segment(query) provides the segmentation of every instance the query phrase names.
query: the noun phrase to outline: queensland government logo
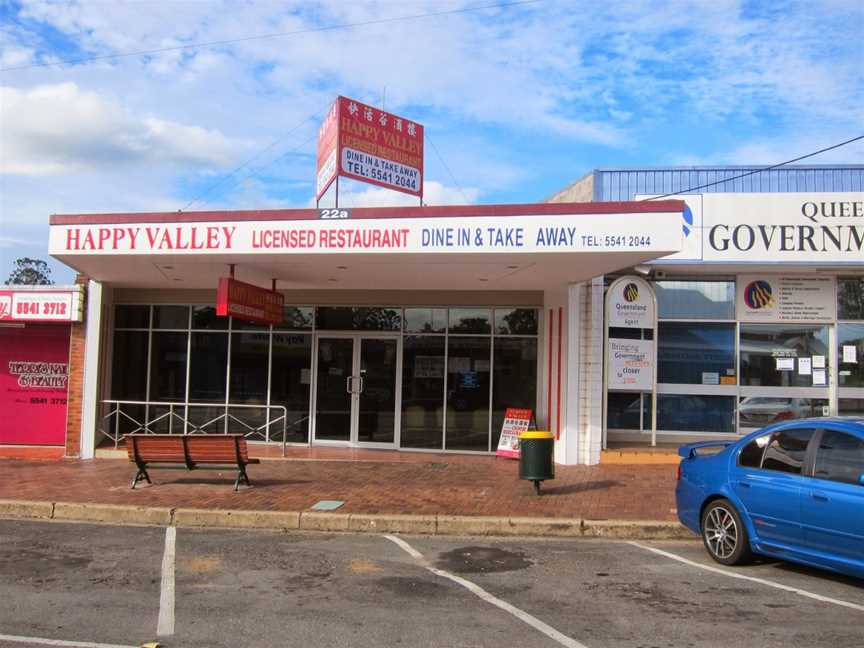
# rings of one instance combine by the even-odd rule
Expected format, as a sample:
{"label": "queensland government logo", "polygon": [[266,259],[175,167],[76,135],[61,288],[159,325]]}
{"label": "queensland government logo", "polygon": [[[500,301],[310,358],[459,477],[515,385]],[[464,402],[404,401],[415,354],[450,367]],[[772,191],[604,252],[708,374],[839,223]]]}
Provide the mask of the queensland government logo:
{"label": "queensland government logo", "polygon": [[625,287],[623,293],[624,298],[628,303],[637,300],[639,295],[638,287],[633,283],[628,283]]}
{"label": "queensland government logo", "polygon": [[754,310],[773,306],[773,292],[769,283],[764,280],[756,280],[748,284],[744,290],[744,301],[747,307]]}

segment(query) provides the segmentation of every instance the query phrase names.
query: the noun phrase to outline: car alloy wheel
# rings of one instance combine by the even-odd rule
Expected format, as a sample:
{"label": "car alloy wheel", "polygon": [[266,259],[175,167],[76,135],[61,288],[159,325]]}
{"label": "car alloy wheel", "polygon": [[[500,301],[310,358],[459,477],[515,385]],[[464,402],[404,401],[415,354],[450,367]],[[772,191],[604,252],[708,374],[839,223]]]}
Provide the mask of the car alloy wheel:
{"label": "car alloy wheel", "polygon": [[713,501],[705,510],[702,517],[702,534],[704,545],[713,559],[721,564],[732,565],[744,562],[750,558],[750,551],[747,533],[740,516],[735,508],[728,500],[721,499]]}

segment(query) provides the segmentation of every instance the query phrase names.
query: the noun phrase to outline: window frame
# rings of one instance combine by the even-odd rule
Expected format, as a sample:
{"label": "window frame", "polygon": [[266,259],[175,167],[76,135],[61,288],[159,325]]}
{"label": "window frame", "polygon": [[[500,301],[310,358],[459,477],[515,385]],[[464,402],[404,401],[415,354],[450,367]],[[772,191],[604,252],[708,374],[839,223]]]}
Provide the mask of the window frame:
{"label": "window frame", "polygon": [[[736,467],[743,470],[757,470],[772,474],[803,477],[812,477],[815,461],[816,439],[821,437],[822,427],[793,426],[774,430],[756,436],[739,450],[736,457]],[[800,473],[795,473],[765,468],[764,463],[766,453],[776,435],[788,432],[793,432],[799,430],[808,430],[812,432],[802,460]],[[749,443],[760,437],[765,435],[769,436],[769,440],[763,449],[762,455],[758,466],[743,466],[740,462],[740,457],[743,450]]]}

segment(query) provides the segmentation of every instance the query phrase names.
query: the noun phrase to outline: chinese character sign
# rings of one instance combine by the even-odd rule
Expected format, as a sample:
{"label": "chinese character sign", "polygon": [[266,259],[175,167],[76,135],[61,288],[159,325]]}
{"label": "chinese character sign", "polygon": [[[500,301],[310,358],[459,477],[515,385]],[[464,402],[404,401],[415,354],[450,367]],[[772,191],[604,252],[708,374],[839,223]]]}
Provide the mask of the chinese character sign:
{"label": "chinese character sign", "polygon": [[316,197],[320,198],[337,175],[422,197],[423,169],[423,125],[344,97],[339,97],[329,112],[319,132],[318,147],[318,175],[316,185]]}

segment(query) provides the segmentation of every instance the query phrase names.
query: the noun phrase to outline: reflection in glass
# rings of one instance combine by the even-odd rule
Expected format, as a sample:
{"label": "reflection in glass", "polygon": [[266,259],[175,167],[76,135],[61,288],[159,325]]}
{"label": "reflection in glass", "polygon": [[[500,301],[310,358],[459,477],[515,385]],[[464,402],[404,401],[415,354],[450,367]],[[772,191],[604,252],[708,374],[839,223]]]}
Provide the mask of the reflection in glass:
{"label": "reflection in glass", "polygon": [[495,325],[495,330],[496,334],[526,335],[536,335],[538,331],[538,313],[537,309],[529,308],[515,308],[511,309],[494,309]]}
{"label": "reflection in glass", "polygon": [[511,407],[531,410],[535,416],[537,371],[537,338],[498,338],[494,339],[493,411],[492,420],[492,450],[497,449],[506,408]]}
{"label": "reflection in glass", "polygon": [[463,308],[451,308],[449,311],[449,332],[459,334],[473,333],[476,334],[487,334],[491,332],[491,309]]}
{"label": "reflection in glass", "polygon": [[283,311],[283,321],[274,327],[281,330],[311,330],[313,323],[313,307],[291,306],[284,306]]}
{"label": "reflection in glass", "polygon": [[[308,439],[309,417],[309,399],[311,380],[311,335],[274,332],[272,346],[271,405],[285,406],[287,413],[287,441],[293,443],[306,443]],[[271,409],[270,440],[282,441],[282,422],[274,420],[282,415],[281,411]]]}
{"label": "reflection in glass", "polygon": [[357,428],[357,441],[363,443],[393,443],[395,435],[395,422],[398,342],[394,339],[383,339],[365,338],[360,340],[360,371]]}
{"label": "reflection in glass", "polygon": [[[650,429],[650,415],[648,411],[642,413],[643,405],[642,395],[638,393],[614,392],[609,391],[607,397],[607,429],[633,430]],[[646,409],[650,410],[650,397],[644,399]],[[640,420],[640,412],[645,416]]]}
{"label": "reflection in glass", "polygon": [[403,341],[402,410],[401,427],[401,447],[442,449],[443,439],[445,340],[444,336],[406,336]]}
{"label": "reflection in glass", "polygon": [[[267,377],[269,346],[269,331],[257,332],[232,333],[229,402],[233,405],[249,405],[256,404],[265,405],[267,400]],[[229,408],[229,418],[228,429],[229,433],[251,434],[250,439],[263,440],[266,423],[266,408],[247,408]]]}
{"label": "reflection in glass", "polygon": [[864,320],[864,277],[859,277],[855,278],[838,278],[838,319],[843,320]]}
{"label": "reflection in glass", "polygon": [[[719,384],[720,377],[735,377],[735,355],[734,348],[735,324],[661,322],[658,328],[658,382],[678,384]],[[707,380],[703,373],[713,374]]]}
{"label": "reflection in glass", "polygon": [[157,305],[153,307],[153,329],[172,329],[187,330],[189,327],[189,307],[184,305]]}
{"label": "reflection in glass", "polygon": [[839,366],[838,375],[840,387],[864,387],[864,324],[846,324],[842,323],[837,326],[838,334],[838,360]]}
{"label": "reflection in glass", "polygon": [[447,310],[442,308],[405,308],[405,333],[444,333],[447,325]]}
{"label": "reflection in glass", "polygon": [[351,429],[351,390],[355,381],[348,379],[352,376],[354,340],[350,338],[319,338],[318,345],[315,438],[319,440],[349,441]]}
{"label": "reflection in glass", "polygon": [[192,328],[199,330],[228,330],[228,323],[230,318],[217,316],[215,306],[193,306],[192,315]]}
{"label": "reflection in glass", "polygon": [[828,399],[822,399],[765,396],[741,397],[739,404],[739,427],[744,428],[758,428],[772,423],[803,418],[827,416]]}
{"label": "reflection in glass", "polygon": [[657,430],[674,431],[730,433],[735,431],[734,419],[735,397],[722,396],[678,395],[666,394],[659,394],[657,398]]}
{"label": "reflection in glass", "polygon": [[225,399],[228,344],[228,335],[217,333],[193,333],[191,344],[189,398],[190,402],[214,402],[223,403]]}
{"label": "reflection in glass", "polygon": [[658,281],[654,282],[658,305],[658,317],[672,319],[735,319],[735,281],[675,281]]}
{"label": "reflection in glass", "polygon": [[154,331],[152,335],[152,343],[149,400],[154,401],[177,401],[181,402],[185,400],[187,352],[188,333]]}
{"label": "reflection in glass", "polygon": [[864,417],[864,398],[840,398],[838,402],[838,408],[840,416],[859,416]]}
{"label": "reflection in glass", "polygon": [[397,308],[373,307],[317,307],[316,312],[316,329],[321,330],[380,331],[399,331],[401,327],[401,309]]}
{"label": "reflection in glass", "polygon": [[141,328],[145,329],[149,328],[150,322],[150,306],[144,305],[117,305],[115,308],[115,328]]}
{"label": "reflection in glass", "polygon": [[[829,355],[828,336],[828,327],[822,326],[758,324],[742,324],[740,328],[740,357],[741,385],[756,386],[808,387],[813,386],[813,378],[812,365],[816,364],[814,357],[819,356],[828,368]],[[799,372],[799,358],[811,358],[811,374],[803,374]],[[780,360],[793,363],[791,369],[783,369],[786,365]]]}
{"label": "reflection in glass", "polygon": [[490,380],[490,357],[491,337],[451,337],[448,342],[447,391],[446,420],[446,450],[470,450],[485,451],[489,450]]}
{"label": "reflection in glass", "polygon": [[[115,400],[146,401],[148,333],[144,331],[115,331],[112,358],[112,373],[111,398]],[[127,434],[136,430],[136,423],[121,415],[117,420],[109,420],[112,427],[111,433]],[[144,420],[144,405],[121,405],[121,410],[133,419],[140,422]],[[115,407],[111,405],[105,414]]]}

